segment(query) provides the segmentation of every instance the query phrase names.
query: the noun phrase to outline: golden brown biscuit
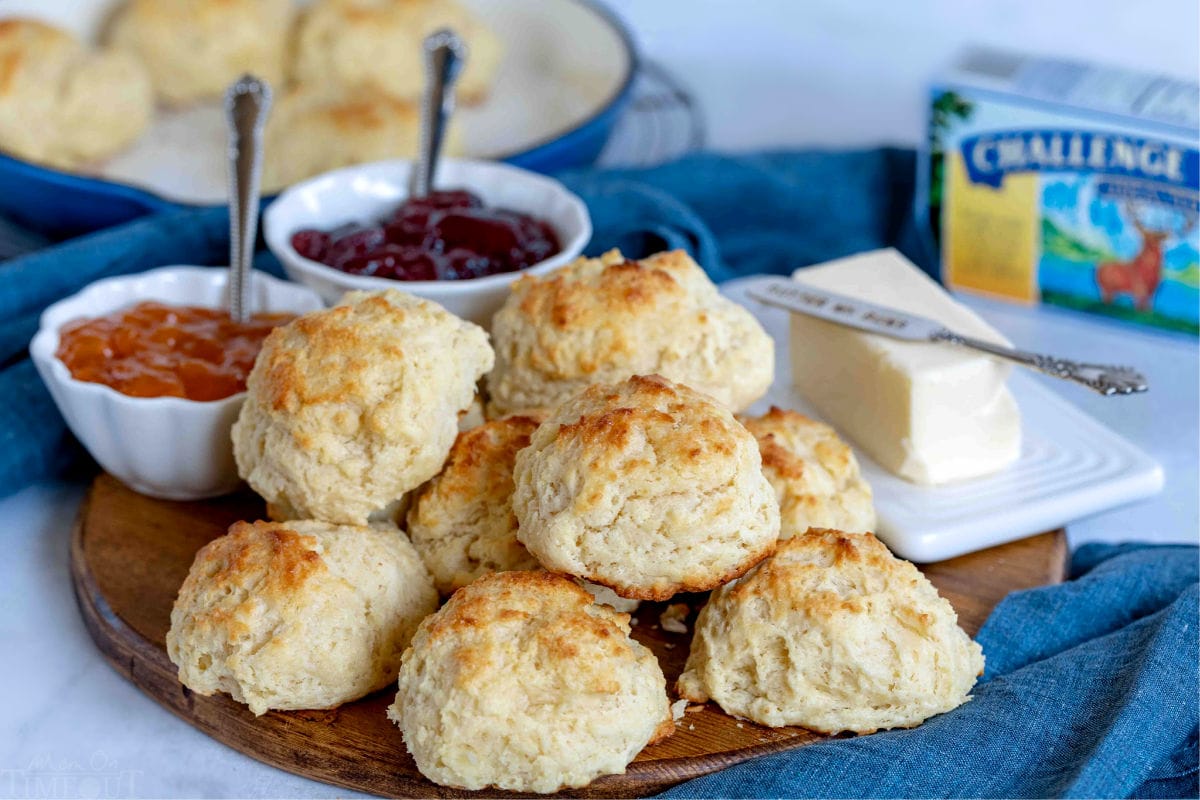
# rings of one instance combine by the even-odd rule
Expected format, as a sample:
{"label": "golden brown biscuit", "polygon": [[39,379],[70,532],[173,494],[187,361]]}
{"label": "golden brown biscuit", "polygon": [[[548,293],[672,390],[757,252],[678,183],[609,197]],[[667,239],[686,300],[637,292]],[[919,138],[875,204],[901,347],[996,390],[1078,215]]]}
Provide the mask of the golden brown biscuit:
{"label": "golden brown biscuit", "polygon": [[620,773],[645,745],[671,734],[674,729],[661,669],[652,652],[630,637],[629,616],[593,602],[590,595],[567,578],[542,572],[504,572],[485,576],[455,593],[442,609],[422,623],[402,661],[396,700],[387,713],[400,727],[406,745],[422,774],[439,785],[470,789],[492,788],[543,793],[584,785],[601,775]]}
{"label": "golden brown biscuit", "polygon": [[67,32],[39,21],[17,18],[0,20],[0,148],[18,157],[69,170],[111,156],[137,139],[149,125],[154,105],[149,77],[139,61],[125,53],[89,50]]}
{"label": "golden brown biscuit", "polygon": [[695,702],[715,701],[728,713],[773,727],[795,725],[824,733],[847,731],[866,733],[885,728],[910,727],[964,703],[984,665],[981,648],[959,627],[953,608],[912,564],[895,558],[873,535],[816,529],[780,542],[775,554],[737,581],[714,591],[698,618],[686,668],[677,683],[681,695]]}
{"label": "golden brown biscuit", "polygon": [[273,331],[267,338],[248,379],[247,397],[233,429],[234,454],[240,474],[267,502],[289,516],[360,525],[383,512],[440,470],[456,436],[459,413],[471,405],[478,379],[493,363],[485,331],[450,314],[437,304],[396,290],[347,293],[335,307],[311,313]]}
{"label": "golden brown biscuit", "polygon": [[538,561],[516,540],[517,522],[511,503],[513,488],[512,472],[517,452],[527,446],[539,423],[532,417],[514,416],[491,421],[458,435],[442,471],[418,491],[408,514],[407,532],[431,573],[440,593],[447,595],[490,572],[537,569]]}
{"label": "golden brown biscuit", "polygon": [[806,532],[810,527],[829,528],[850,532],[874,531],[876,520],[871,489],[861,475],[857,461],[851,449],[830,426],[793,411],[773,407],[760,417],[738,416],[739,421],[758,439],[764,472],[774,488],[781,511],[781,538],[788,538]]}
{"label": "golden brown biscuit", "polygon": [[683,250],[660,253],[640,261],[629,261],[614,249],[597,259],[582,258],[543,277],[525,276],[513,284],[511,294],[494,318],[492,330],[497,354],[496,368],[488,377],[492,413],[512,413],[530,409],[555,407],[590,384],[619,381],[634,375],[658,374],[706,393],[738,412],[763,395],[773,380],[774,343],[749,312],[720,295],[701,268]]}
{"label": "golden brown biscuit", "polygon": [[147,65],[160,100],[167,105],[180,106],[221,97],[227,87],[247,72],[282,90],[287,39],[293,12],[291,0],[126,0],[115,13],[110,25],[109,40],[113,46],[134,53]]}
{"label": "golden brown biscuit", "polygon": [[503,54],[497,37],[461,4],[452,0],[317,0],[303,13],[295,35],[291,73],[293,82],[340,92],[361,91],[413,102],[421,97],[424,85],[423,39],[440,28],[452,28],[470,48],[464,69],[457,82],[457,94],[465,104],[481,101],[489,90]]}
{"label": "golden brown biscuit", "polygon": [[285,523],[241,522],[199,551],[173,607],[166,646],[183,684],[203,696],[225,691],[259,716],[269,709],[305,709],[332,708],[390,684],[398,672],[401,655],[420,621],[437,609],[437,595],[419,558],[401,532],[392,526],[359,527],[302,521]]}
{"label": "golden brown biscuit", "polygon": [[[512,508],[513,470],[517,452],[527,446],[540,421],[530,415],[501,418],[459,433],[441,473],[416,491],[407,518],[407,530],[443,597],[491,572],[541,569],[538,562],[517,539],[518,522]],[[610,589],[585,582],[584,586],[597,600],[621,611],[632,611],[639,603],[616,596]]]}
{"label": "golden brown biscuit", "polygon": [[515,466],[513,506],[519,521],[518,539],[548,568],[604,585],[626,598],[664,600],[679,592],[708,590],[742,574],[772,551],[779,532],[779,511],[773,491],[762,472],[757,442],[727,409],[708,396],[658,376],[637,376],[617,384],[592,386],[560,407],[534,433],[529,446],[518,453]]}

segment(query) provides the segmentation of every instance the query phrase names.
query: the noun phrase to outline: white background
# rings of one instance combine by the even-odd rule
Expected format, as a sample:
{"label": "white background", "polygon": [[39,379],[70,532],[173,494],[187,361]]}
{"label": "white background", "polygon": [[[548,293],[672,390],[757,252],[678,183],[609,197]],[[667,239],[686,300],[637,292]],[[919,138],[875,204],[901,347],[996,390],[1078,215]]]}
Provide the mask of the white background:
{"label": "white background", "polygon": [[632,26],[644,53],[666,65],[698,99],[707,112],[711,145],[719,149],[746,149],[813,145],[841,147],[887,143],[914,145],[923,139],[925,89],[933,76],[966,44],[987,44],[1035,54],[1077,58],[1195,79],[1200,68],[1200,4],[1193,0],[897,0],[891,3],[844,0],[607,0]]}

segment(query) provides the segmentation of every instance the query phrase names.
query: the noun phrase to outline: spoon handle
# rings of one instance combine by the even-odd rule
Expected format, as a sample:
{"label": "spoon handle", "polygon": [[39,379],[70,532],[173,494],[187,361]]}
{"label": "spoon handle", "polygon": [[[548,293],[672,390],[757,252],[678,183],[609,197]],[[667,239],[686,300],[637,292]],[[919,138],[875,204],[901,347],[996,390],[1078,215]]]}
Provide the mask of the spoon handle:
{"label": "spoon handle", "polygon": [[250,269],[257,235],[264,125],[271,105],[272,95],[268,83],[250,75],[243,75],[226,92],[225,103],[229,137],[230,264],[229,307],[231,317],[238,322],[246,322],[250,314],[247,299],[249,292]]}
{"label": "spoon handle", "polygon": [[418,157],[411,175],[409,190],[411,197],[423,197],[430,193],[442,147],[446,127],[454,109],[454,86],[467,58],[467,47],[458,35],[448,28],[442,28],[424,39],[425,76],[426,80],[422,107],[420,141]]}
{"label": "spoon handle", "polygon": [[935,333],[929,338],[934,341],[946,342],[970,348],[1017,363],[1055,377],[1075,382],[1106,396],[1133,394],[1148,391],[1147,379],[1131,367],[1077,362],[1073,360],[1001,346],[987,341],[965,336],[944,329]]}

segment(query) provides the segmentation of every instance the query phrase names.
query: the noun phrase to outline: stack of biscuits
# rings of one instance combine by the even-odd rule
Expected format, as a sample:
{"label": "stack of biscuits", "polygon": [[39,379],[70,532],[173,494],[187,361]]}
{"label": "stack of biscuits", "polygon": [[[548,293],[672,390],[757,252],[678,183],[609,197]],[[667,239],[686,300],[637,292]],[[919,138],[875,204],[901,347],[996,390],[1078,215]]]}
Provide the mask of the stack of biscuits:
{"label": "stack of biscuits", "polygon": [[[471,50],[458,86],[458,98],[469,105],[484,100],[494,80],[503,53],[497,36],[454,0],[316,0],[299,9],[292,0],[125,0],[116,4],[96,49],[84,45],[68,32],[38,20],[22,18],[0,20],[0,149],[31,160],[66,169],[85,167],[118,153],[141,136],[152,122],[155,105],[174,110],[219,100],[226,88],[244,73],[254,74],[278,89],[266,136],[263,185],[269,192],[336,167],[415,154],[419,127],[418,102],[424,87],[423,38],[442,27],[454,28]],[[447,152],[456,153],[460,143],[452,128]]]}
{"label": "stack of biscuits", "polygon": [[[898,560],[869,532],[876,524],[871,494],[853,454],[830,427],[795,412],[772,408],[763,416],[744,416],[773,383],[773,342],[748,312],[722,296],[690,256],[672,251],[636,261],[613,252],[519,281],[487,332],[399,290],[349,294],[335,307],[301,317],[269,335],[249,380],[248,396],[233,433],[239,472],[266,501],[273,521],[242,522],[199,552],[173,610],[167,649],[185,685],[200,693],[226,692],[254,711],[334,707],[397,681],[398,691],[388,713],[422,774],[444,787],[551,792],[623,771],[644,747],[675,732],[667,683],[655,655],[632,637],[628,610],[641,601],[665,601],[682,592],[712,592],[698,619],[686,667],[673,691],[686,701],[715,703],[731,714],[765,725],[863,733],[913,725],[965,702],[983,665],[981,649],[959,628],[954,610],[910,563]],[[482,403],[487,420],[463,424]]]}

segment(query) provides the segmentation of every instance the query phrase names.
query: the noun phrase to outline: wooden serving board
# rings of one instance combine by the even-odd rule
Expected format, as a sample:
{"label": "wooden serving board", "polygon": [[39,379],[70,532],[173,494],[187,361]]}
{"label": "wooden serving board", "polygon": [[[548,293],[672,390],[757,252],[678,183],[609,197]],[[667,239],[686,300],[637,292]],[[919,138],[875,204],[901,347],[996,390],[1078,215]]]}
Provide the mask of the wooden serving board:
{"label": "wooden serving board", "polygon": [[[82,507],[71,545],[72,578],[80,608],[89,631],[112,666],[167,709],[219,741],[254,758],[296,774],[338,786],[381,795],[417,797],[454,797],[472,793],[438,787],[421,777],[407,752],[398,729],[384,716],[395,690],[386,690],[332,711],[272,712],[258,718],[226,696],[201,697],[181,686],[164,646],[172,603],[198,549],[237,520],[263,518],[263,502],[249,493],[205,502],[177,503],[147,499],[104,474],[96,480]],[[588,797],[642,796],[756,756],[802,746],[821,737],[797,728],[770,729],[733,719],[711,704],[687,713],[674,736],[643,751],[623,775],[608,776],[566,795]],[[922,568],[957,610],[963,627],[973,636],[994,605],[1008,592],[1061,581],[1065,562],[1065,535],[1057,531]],[[657,626],[662,604],[644,604],[636,613],[635,636],[658,655],[670,687],[685,663],[690,635],[667,633]],[[692,612],[689,629],[703,596],[687,596]],[[487,792],[491,796],[517,796],[510,793]]]}

